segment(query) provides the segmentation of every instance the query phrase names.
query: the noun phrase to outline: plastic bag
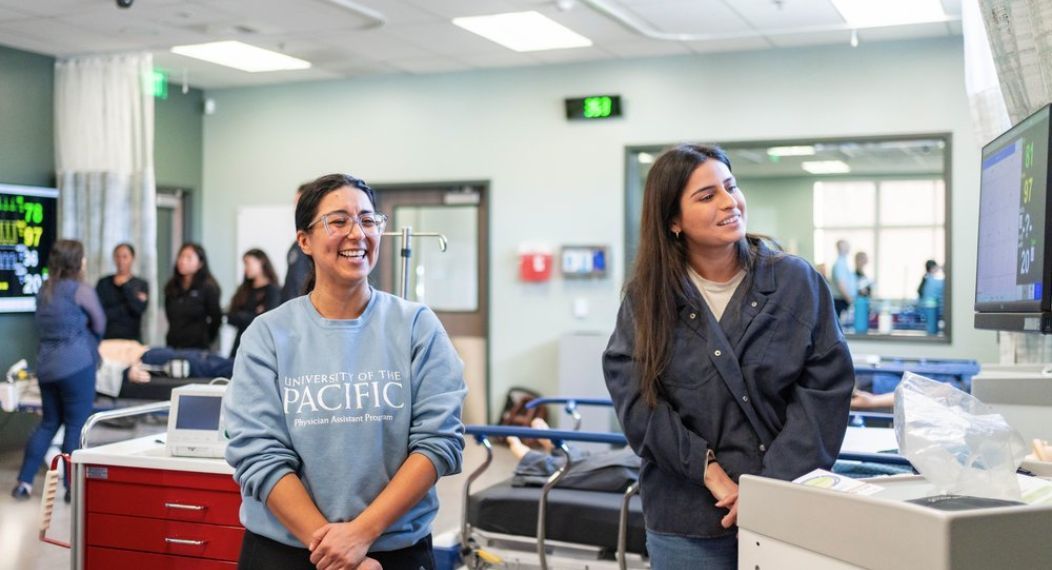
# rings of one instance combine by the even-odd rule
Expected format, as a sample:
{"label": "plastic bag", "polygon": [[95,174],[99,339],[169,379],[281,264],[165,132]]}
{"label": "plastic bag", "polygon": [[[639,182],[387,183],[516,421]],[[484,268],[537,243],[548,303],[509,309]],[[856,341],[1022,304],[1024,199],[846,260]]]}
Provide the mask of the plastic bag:
{"label": "plastic bag", "polygon": [[1022,436],[987,405],[970,395],[950,385],[907,372],[895,393],[895,429],[900,453],[908,458],[916,469],[941,493],[1020,501],[1021,492],[1016,473],[1027,452]]}

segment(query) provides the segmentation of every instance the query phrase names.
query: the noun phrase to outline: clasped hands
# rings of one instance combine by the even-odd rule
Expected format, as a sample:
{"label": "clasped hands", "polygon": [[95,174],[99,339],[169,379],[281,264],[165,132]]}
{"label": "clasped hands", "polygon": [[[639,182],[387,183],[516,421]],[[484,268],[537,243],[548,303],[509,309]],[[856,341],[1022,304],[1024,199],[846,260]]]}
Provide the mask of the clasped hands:
{"label": "clasped hands", "polygon": [[367,556],[368,550],[376,536],[372,536],[353,521],[340,523],[328,523],[313,533],[311,541],[308,547],[311,553],[310,560],[319,570],[382,570],[380,563],[376,560]]}

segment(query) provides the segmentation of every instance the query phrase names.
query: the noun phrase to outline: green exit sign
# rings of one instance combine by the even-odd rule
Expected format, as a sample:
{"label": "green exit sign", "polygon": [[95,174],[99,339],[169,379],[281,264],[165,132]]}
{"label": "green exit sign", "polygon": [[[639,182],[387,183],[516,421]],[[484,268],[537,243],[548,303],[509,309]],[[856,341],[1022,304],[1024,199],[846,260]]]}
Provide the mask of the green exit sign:
{"label": "green exit sign", "polygon": [[567,120],[594,120],[621,117],[621,100],[619,95],[598,95],[578,98],[570,98],[565,100]]}
{"label": "green exit sign", "polygon": [[168,98],[168,74],[159,70],[153,70],[151,77],[151,86],[154,97],[163,100]]}

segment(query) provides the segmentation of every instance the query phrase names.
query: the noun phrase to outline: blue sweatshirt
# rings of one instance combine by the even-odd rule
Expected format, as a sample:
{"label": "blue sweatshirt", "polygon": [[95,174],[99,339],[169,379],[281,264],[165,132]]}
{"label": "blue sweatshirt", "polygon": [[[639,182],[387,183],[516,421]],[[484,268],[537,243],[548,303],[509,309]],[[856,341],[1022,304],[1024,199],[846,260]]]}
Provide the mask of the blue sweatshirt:
{"label": "blue sweatshirt", "polygon": [[[355,320],[324,319],[304,295],[256,318],[245,332],[235,360],[234,374],[222,406],[230,441],[225,455],[242,490],[241,522],[249,531],[292,546],[304,546],[265,506],[274,485],[289,472],[297,474],[325,518],[332,523],[352,520],[374,501],[412,452],[422,454],[433,463],[439,477],[460,471],[464,442],[460,408],[466,392],[461,361],[436,316],[426,307],[374,290],[363,314]],[[411,546],[427,535],[438,508],[437,495],[433,487],[422,500],[389,528],[372,544],[372,551],[390,551]]]}

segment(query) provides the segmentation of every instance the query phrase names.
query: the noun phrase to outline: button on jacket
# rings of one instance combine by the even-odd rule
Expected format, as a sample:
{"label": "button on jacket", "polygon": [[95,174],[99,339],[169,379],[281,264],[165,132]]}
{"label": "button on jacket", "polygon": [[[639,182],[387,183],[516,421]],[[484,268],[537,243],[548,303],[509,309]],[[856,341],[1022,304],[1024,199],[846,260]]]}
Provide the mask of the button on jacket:
{"label": "button on jacket", "polygon": [[634,319],[629,299],[623,302],[615,329],[603,358],[605,379],[627,439],[643,460],[640,480],[646,526],[650,531],[696,537],[717,537],[737,532],[719,525],[727,510],[718,508],[703,482],[707,450],[712,448],[721,467],[736,481],[742,473],[790,480],[818,468],[832,467],[845,434],[854,376],[852,360],[835,315],[831,293],[825,281],[807,262],[795,256],[774,253],[761,245],[754,265],[732,298],[719,323],[691,283],[683,284],[690,297],[677,299],[678,317],[673,334],[669,363],[661,378],[657,405],[651,409],[641,397],[639,373],[634,361]]}

